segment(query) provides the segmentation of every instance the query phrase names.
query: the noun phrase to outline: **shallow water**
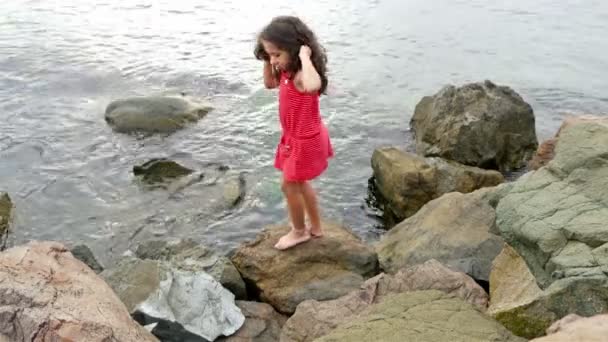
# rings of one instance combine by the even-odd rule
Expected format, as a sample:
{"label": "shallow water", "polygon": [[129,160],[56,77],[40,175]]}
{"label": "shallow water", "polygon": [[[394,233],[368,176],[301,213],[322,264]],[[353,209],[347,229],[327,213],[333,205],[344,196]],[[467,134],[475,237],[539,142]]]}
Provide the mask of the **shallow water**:
{"label": "shallow water", "polygon": [[[515,88],[535,109],[539,139],[553,135],[566,113],[608,113],[608,39],[608,4],[601,1],[512,0],[508,3],[477,0],[265,1],[228,0],[223,2],[119,0],[93,1],[26,0],[0,2],[0,189],[10,192],[16,205],[15,243],[31,239],[54,239],[89,244],[103,260],[119,254],[139,239],[155,236],[188,236],[226,251],[254,235],[262,227],[285,219],[285,211],[278,185],[279,174],[271,167],[278,134],[276,94],[261,87],[261,64],[251,56],[255,33],[276,14],[298,14],[313,27],[330,52],[330,94],[322,99],[322,112],[332,135],[336,156],[326,174],[317,183],[325,218],[344,223],[364,238],[374,240],[381,231],[365,201],[372,149],[386,144],[412,147],[407,124],[420,97],[434,93],[442,86],[486,79]],[[189,195],[171,199],[162,191],[145,191],[133,179],[131,168],[150,158],[176,156],[202,163],[224,163],[236,173],[245,172],[248,184],[248,198],[233,211],[211,211],[207,190],[194,190]],[[217,109],[194,126],[169,136],[138,137],[113,133],[103,120],[104,107],[113,99],[135,95],[172,94],[181,92],[211,101]]]}

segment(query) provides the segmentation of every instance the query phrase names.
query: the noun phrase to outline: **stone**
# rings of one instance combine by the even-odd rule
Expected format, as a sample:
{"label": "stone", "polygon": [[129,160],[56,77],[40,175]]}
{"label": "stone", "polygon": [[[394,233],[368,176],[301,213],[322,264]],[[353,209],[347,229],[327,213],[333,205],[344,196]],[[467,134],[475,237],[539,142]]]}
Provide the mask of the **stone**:
{"label": "stone", "polygon": [[389,273],[396,273],[399,269],[421,263],[434,258],[454,270],[466,273],[475,279],[487,282],[489,279],[492,262],[502,249],[503,239],[499,236],[492,233],[495,229],[495,211],[485,198],[487,191],[477,191],[469,194],[464,194],[455,192],[447,194],[426,204],[420,211],[393,228],[375,245],[381,268]]}
{"label": "stone", "polygon": [[247,293],[245,284],[234,264],[226,257],[222,256],[208,248],[190,239],[178,239],[176,240],[151,240],[141,243],[135,251],[135,255],[141,259],[161,260],[170,261],[174,267],[196,271],[203,271],[211,275],[227,289],[235,295],[236,299],[247,299]]}
{"label": "stone", "polygon": [[555,323],[547,330],[548,336],[535,339],[531,342],[606,342],[608,335],[608,315],[604,314],[586,318],[581,317],[577,315],[570,315]]}
{"label": "stone", "polygon": [[417,105],[410,124],[415,136],[417,153],[426,156],[437,156],[464,164],[489,169],[497,169],[503,172],[511,171],[523,167],[536,151],[538,144],[535,127],[535,117],[531,106],[522,99],[520,95],[507,86],[498,86],[489,81],[481,83],[472,83],[457,87],[450,85],[443,88],[433,96],[424,97]]}
{"label": "stone", "polygon": [[391,296],[380,303],[371,306],[363,313],[353,320],[338,327],[327,335],[315,340],[317,342],[370,341],[414,341],[421,342],[452,341],[483,342],[489,341],[502,342],[522,342],[526,339],[515,336],[493,319],[488,317],[460,299],[436,290],[429,290],[404,293]]}
{"label": "stone", "polygon": [[490,295],[491,301],[487,313],[516,335],[528,338],[533,338],[541,335],[556,317],[553,313],[541,306],[535,304],[542,300],[543,292],[538,286],[534,277],[523,259],[511,246],[505,244],[502,251],[493,262],[490,278]]}
{"label": "stone", "polygon": [[108,285],[87,266],[76,258],[60,243],[34,241],[26,245],[15,247],[0,253],[0,340],[15,341],[89,341],[94,342],[117,341],[159,341],[131,318],[128,310]]}
{"label": "stone", "polygon": [[392,147],[376,148],[372,157],[372,167],[374,171],[374,179],[378,193],[375,198],[383,199],[384,215],[389,227],[414,214],[424,205],[430,201],[450,192],[468,193],[481,188],[496,186],[504,181],[502,174],[496,171],[485,170],[475,167],[467,166],[440,158],[424,158]]}
{"label": "stone", "polygon": [[12,220],[12,216],[13,204],[8,194],[4,192],[0,192],[0,251],[2,251],[6,248],[6,244],[8,239],[8,235],[10,230],[10,224]]}
{"label": "stone", "polygon": [[536,170],[548,164],[555,157],[555,147],[558,141],[560,132],[567,127],[583,123],[595,122],[608,124],[608,117],[604,117],[589,115],[582,115],[580,116],[572,116],[566,117],[555,136],[543,142],[538,148],[537,152],[529,162],[527,167],[531,170]]}
{"label": "stone", "polygon": [[105,120],[115,131],[123,133],[139,132],[150,133],[171,133],[183,128],[189,124],[197,121],[206,115],[211,109],[211,107],[195,103],[184,97],[160,97],[136,97],[117,100],[112,102],[107,106],[105,114]]}
{"label": "stone", "polygon": [[152,331],[156,336],[185,336],[180,340],[189,339],[194,335],[213,341],[221,335],[228,336],[236,332],[242,325],[245,319],[239,308],[234,304],[234,295],[224,288],[212,277],[203,271],[190,271],[173,267],[169,262],[153,260],[142,260],[135,258],[124,258],[114,267],[106,270],[101,274],[125,304],[131,313],[143,325],[159,323]]}
{"label": "stone", "polygon": [[195,171],[168,159],[162,158],[158,158],[156,159],[152,159],[141,165],[134,166],[133,171],[134,175],[141,177],[144,182],[153,184],[166,182],[170,180],[188,175]]}
{"label": "stone", "polygon": [[88,246],[84,245],[78,245],[73,247],[70,251],[75,258],[81,261],[91,268],[95,273],[101,273],[103,270],[103,266],[98,262],[93,253]]}
{"label": "stone", "polygon": [[434,289],[456,296],[471,304],[480,311],[486,311],[488,297],[484,290],[472,279],[463,273],[452,271],[435,260],[430,260],[425,263],[401,270],[393,276],[383,273],[366,281],[359,290],[353,291],[347,295],[334,300],[320,302],[313,300],[303,301],[297,308],[295,313],[287,321],[281,333],[281,342],[305,342],[312,341],[327,334],[340,325],[346,323],[356,317],[368,307],[381,302],[386,298],[396,294],[414,291]]}
{"label": "stone", "polygon": [[236,303],[246,317],[245,323],[235,334],[228,337],[219,338],[216,342],[278,342],[280,337],[281,330],[287,318],[275,311],[273,307],[265,303],[238,301]]}
{"label": "stone", "polygon": [[290,314],[294,312],[298,304],[307,299],[328,300],[340,297],[359,287],[365,278],[377,274],[378,263],[376,253],[351,232],[345,228],[328,222],[322,222],[324,236],[299,245],[285,251],[279,251],[273,247],[281,236],[287,233],[290,227],[286,225],[280,225],[269,227],[261,232],[254,241],[243,244],[236,251],[231,259],[252,291],[257,292],[261,300],[270,304],[281,313]]}

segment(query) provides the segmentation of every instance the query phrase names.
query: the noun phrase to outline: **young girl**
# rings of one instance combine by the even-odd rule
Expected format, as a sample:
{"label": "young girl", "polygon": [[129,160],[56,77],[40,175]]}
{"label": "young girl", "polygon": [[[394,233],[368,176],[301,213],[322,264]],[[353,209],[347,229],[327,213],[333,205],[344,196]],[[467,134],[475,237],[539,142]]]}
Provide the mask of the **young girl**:
{"label": "young girl", "polygon": [[[320,175],[328,167],[328,159],[333,156],[333,152],[328,132],[321,119],[319,108],[319,97],[326,89],[328,82],[326,75],[326,64],[327,60],[324,50],[317,40],[314,34],[300,19],[290,16],[275,17],[260,33],[254,53],[257,59],[264,61],[264,83],[267,88],[279,88],[279,115],[282,131],[275,158],[275,167],[283,172],[282,189],[286,199],[289,215],[292,221],[292,229],[276,243],[275,248],[283,250],[307,241],[312,237],[319,237],[323,235],[316,193],[309,182]],[[311,227],[305,227],[305,213],[309,216]]]}

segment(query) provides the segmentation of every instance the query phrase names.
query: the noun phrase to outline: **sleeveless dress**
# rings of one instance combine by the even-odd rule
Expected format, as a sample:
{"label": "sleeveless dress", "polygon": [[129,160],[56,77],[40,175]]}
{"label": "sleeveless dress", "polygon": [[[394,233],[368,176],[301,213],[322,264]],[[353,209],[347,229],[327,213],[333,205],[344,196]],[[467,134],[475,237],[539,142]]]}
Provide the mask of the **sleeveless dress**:
{"label": "sleeveless dress", "polygon": [[319,93],[302,93],[296,87],[294,82],[287,73],[282,73],[280,78],[279,95],[279,116],[282,132],[276,153],[274,166],[283,172],[284,179],[288,181],[301,182],[311,180],[321,175],[328,165],[328,159],[333,157],[333,150],[328,131],[321,119],[319,107]]}

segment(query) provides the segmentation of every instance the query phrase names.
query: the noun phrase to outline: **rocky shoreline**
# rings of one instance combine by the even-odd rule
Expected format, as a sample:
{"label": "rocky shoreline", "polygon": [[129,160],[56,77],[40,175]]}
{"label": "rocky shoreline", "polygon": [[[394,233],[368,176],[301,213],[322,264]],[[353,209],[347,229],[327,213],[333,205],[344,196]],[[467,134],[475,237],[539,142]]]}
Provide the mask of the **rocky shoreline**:
{"label": "rocky shoreline", "polygon": [[[457,87],[449,86],[421,100],[410,123],[416,138],[416,155],[389,146],[379,147],[371,157],[374,187],[387,221],[388,232],[375,244],[365,244],[346,227],[325,220],[325,236],[282,252],[271,247],[289,227],[280,225],[263,228],[255,240],[243,244],[228,258],[191,240],[147,240],[136,246],[114,265],[100,266],[85,245],[69,248],[58,242],[35,241],[0,252],[0,342],[9,341],[350,341],[603,341],[608,334],[608,150],[608,118],[588,116],[566,119],[555,137],[538,146],[532,108],[513,90],[487,81]],[[134,171],[146,186],[163,187],[172,196],[191,186],[220,187],[221,211],[239,204],[247,186],[224,165],[198,171],[161,158],[136,167]],[[149,133],[171,131],[203,116],[207,110],[177,99],[120,100],[107,107],[108,122],[119,132],[150,129]],[[4,246],[12,218],[9,194],[0,193],[0,248]],[[506,182],[502,173],[518,169],[527,164],[530,171],[515,181]],[[152,107],[152,121],[145,122]]]}

